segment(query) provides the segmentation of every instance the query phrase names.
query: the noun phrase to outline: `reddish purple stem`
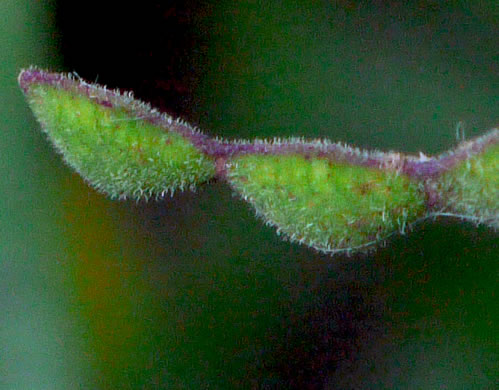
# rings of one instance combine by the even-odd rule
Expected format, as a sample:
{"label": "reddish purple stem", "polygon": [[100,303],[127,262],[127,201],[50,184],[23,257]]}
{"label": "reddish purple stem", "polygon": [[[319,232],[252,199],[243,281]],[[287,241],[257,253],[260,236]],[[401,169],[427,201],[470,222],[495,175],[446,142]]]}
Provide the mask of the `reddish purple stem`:
{"label": "reddish purple stem", "polygon": [[[499,143],[499,130],[495,129],[485,135],[463,143],[454,151],[444,153],[436,157],[416,156],[404,155],[400,153],[368,152],[337,143],[331,143],[327,141],[308,141],[301,139],[279,140],[272,142],[259,140],[248,142],[220,140],[209,137],[182,121],[176,120],[152,108],[147,104],[132,98],[131,94],[124,94],[117,90],[109,90],[104,87],[89,83],[69,75],[48,72],[35,68],[21,71],[18,82],[26,95],[33,84],[44,84],[81,94],[101,105],[108,108],[114,108],[118,107],[125,110],[132,116],[141,118],[168,131],[173,131],[189,139],[193,145],[206,154],[217,159],[217,172],[219,176],[223,177],[225,173],[225,163],[227,159],[236,155],[247,154],[299,154],[307,158],[325,158],[337,162],[345,162],[351,164],[398,171],[408,176],[425,182],[435,178],[459,163],[482,152],[488,147]],[[432,194],[428,194],[430,204]]]}

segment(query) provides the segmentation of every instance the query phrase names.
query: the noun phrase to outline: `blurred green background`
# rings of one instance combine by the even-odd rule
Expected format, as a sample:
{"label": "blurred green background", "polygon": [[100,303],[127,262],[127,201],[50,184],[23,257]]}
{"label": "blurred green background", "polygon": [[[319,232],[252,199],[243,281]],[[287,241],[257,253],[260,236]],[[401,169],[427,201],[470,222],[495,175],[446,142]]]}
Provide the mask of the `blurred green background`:
{"label": "blurred green background", "polygon": [[15,82],[19,70],[32,64],[58,71],[74,71],[92,81],[132,90],[139,97],[202,128],[206,133],[232,138],[294,136],[325,137],[363,147],[438,154],[455,145],[455,125],[464,121],[467,138],[479,134],[498,123],[498,11],[495,2],[415,2],[293,1],[271,3],[260,1],[175,1],[113,6],[91,1],[76,5],[72,2],[3,0],[0,4],[0,101],[2,136],[0,143],[0,276],[0,388],[11,389],[137,389],[246,388],[250,389],[451,388],[492,388],[499,378],[498,234],[487,229],[449,220],[425,221],[407,236],[398,236],[374,253],[349,257],[323,255],[282,240],[221,182],[157,202],[110,201],[90,188],[64,164],[44,138]]}

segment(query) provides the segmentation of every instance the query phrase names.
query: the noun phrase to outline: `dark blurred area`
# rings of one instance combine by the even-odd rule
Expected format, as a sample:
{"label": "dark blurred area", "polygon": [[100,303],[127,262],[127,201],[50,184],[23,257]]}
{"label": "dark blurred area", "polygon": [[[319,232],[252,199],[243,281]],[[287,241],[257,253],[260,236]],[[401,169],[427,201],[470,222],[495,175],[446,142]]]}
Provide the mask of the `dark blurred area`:
{"label": "dark blurred area", "polygon": [[146,1],[131,4],[91,1],[75,5],[60,1],[57,5],[57,23],[66,71],[76,71],[83,78],[134,92],[136,96],[173,115],[180,116],[211,134],[230,137],[291,136],[324,137],[368,148],[399,149],[410,152],[440,153],[455,144],[455,126],[460,122],[464,124],[467,137],[478,135],[495,125],[498,65],[497,60],[497,8],[492,1],[409,1],[287,1],[281,4],[247,1],[235,2],[205,1]]}
{"label": "dark blurred area", "polygon": [[[118,274],[116,282],[134,304],[109,321],[102,312],[121,304],[120,298],[87,294],[82,300],[96,309],[88,312],[90,335],[100,344],[94,372],[102,388],[226,388],[271,389],[456,388],[491,388],[498,378],[497,274],[497,233],[456,221],[428,221],[417,226],[412,234],[390,240],[385,247],[371,253],[352,256],[328,256],[282,240],[221,182],[157,202],[111,202],[80,183],[73,200],[66,205],[68,238],[90,258],[98,253],[102,260],[85,284]],[[465,120],[469,137],[481,133],[497,121],[497,8],[492,2],[382,1],[303,1],[275,2],[176,1],[106,2],[93,0],[79,3],[59,1],[54,9],[64,71],[75,71],[84,79],[128,91],[161,110],[226,137],[289,136],[325,137],[366,147],[438,153],[455,144],[454,125]],[[120,328],[122,320],[138,324],[130,340],[113,338],[114,326]],[[145,281],[147,294],[134,287],[134,277]],[[88,216],[77,207],[91,209],[98,202],[97,211]],[[100,237],[112,225],[115,235]],[[102,316],[102,323],[92,324],[93,316]],[[118,259],[109,267],[106,256]],[[80,179],[67,173],[67,182]]]}
{"label": "dark blurred area", "polygon": [[210,15],[210,2],[194,1],[145,1],[127,4],[115,2],[89,1],[76,5],[61,1],[57,5],[57,24],[60,34],[61,49],[64,55],[64,63],[67,70],[76,72],[85,79],[102,83],[110,87],[134,92],[136,96],[171,114],[181,115],[189,104],[192,91],[202,73],[202,64],[193,53],[205,50],[207,39],[200,27]]}

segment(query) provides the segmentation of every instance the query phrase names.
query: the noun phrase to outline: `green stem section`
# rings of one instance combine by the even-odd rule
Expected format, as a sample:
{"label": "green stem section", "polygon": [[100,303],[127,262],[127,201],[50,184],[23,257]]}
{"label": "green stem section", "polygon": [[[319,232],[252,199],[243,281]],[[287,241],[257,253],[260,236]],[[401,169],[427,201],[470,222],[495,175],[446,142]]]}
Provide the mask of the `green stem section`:
{"label": "green stem section", "polygon": [[499,131],[495,130],[485,136],[464,143],[455,150],[439,157],[407,156],[400,153],[368,152],[326,141],[307,141],[300,139],[265,141],[227,141],[209,138],[187,124],[160,113],[129,96],[59,74],[32,69],[21,73],[19,80],[31,107],[51,141],[69,164],[97,189],[115,198],[157,198],[178,190],[191,189],[215,177],[226,181],[244,199],[250,203],[267,224],[275,226],[285,237],[324,252],[350,251],[364,249],[396,232],[405,233],[414,222],[431,215],[452,215],[498,228],[499,210]]}

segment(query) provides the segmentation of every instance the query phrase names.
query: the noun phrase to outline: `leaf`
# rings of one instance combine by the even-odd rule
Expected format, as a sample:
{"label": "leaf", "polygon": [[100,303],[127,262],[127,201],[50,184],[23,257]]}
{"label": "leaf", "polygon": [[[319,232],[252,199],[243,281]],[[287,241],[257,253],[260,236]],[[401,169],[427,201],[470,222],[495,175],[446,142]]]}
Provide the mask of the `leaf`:
{"label": "leaf", "polygon": [[445,154],[439,158],[442,165],[449,165],[448,169],[434,182],[433,189],[438,195],[441,207],[439,211],[439,215],[454,215],[458,217],[487,225],[495,229],[499,229],[499,130],[493,130],[487,134],[471,141],[465,142],[454,151]]}
{"label": "leaf", "polygon": [[250,203],[267,224],[274,226],[287,238],[324,252],[363,250],[397,232],[405,233],[415,222],[429,216],[446,215],[486,224],[496,230],[499,226],[499,130],[493,129],[488,134],[463,143],[454,150],[437,157],[412,156],[391,152],[363,151],[325,140],[306,141],[300,138],[246,141],[242,140],[229,141],[207,136],[180,120],[176,120],[125,94],[107,89],[64,74],[45,72],[34,68],[20,72],[19,82],[32,109],[49,138],[68,163],[96,188],[112,197],[157,198],[177,190],[190,189],[215,177],[228,182],[234,190]]}
{"label": "leaf", "polygon": [[365,247],[386,237],[394,231],[405,232],[411,222],[424,216],[426,212],[424,193],[418,183],[397,172],[347,164],[322,158],[310,159],[296,155],[248,155],[235,158],[230,165],[228,179],[234,189],[253,205],[257,212],[267,223],[277,227],[278,232],[284,233],[289,239],[303,243],[323,252],[334,252]]}
{"label": "leaf", "polygon": [[214,159],[199,151],[192,142],[204,136],[186,124],[153,110],[149,106],[134,99],[129,95],[125,95],[60,74],[51,74],[33,68],[20,73],[19,80],[31,107],[49,138],[68,164],[81,174],[92,186],[112,197],[127,198],[145,198],[162,196],[169,191],[192,189],[195,185],[209,180],[215,173]]}

